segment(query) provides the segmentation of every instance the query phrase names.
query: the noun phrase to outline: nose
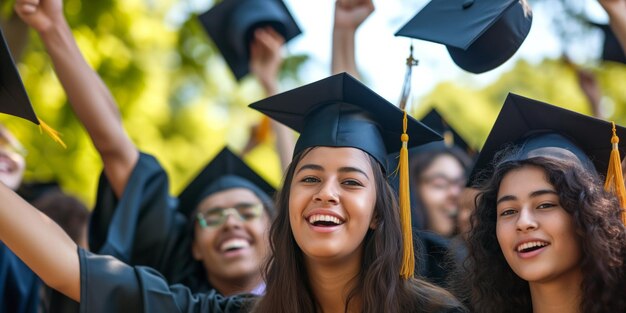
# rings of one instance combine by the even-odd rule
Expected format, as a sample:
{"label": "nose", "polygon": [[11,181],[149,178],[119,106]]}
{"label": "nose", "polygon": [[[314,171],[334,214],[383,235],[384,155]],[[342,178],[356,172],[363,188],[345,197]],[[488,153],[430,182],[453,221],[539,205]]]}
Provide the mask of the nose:
{"label": "nose", "polygon": [[464,186],[460,184],[451,184],[450,188],[448,190],[449,195],[455,199],[456,201],[459,198],[463,190]]}
{"label": "nose", "polygon": [[538,227],[538,223],[535,217],[533,210],[528,208],[522,208],[520,212],[519,213],[517,223],[517,230],[523,232],[531,231],[536,229]]}
{"label": "nose", "polygon": [[240,217],[235,214],[228,214],[222,226],[225,229],[234,229],[241,228],[243,222]]}
{"label": "nose", "polygon": [[339,198],[336,190],[334,181],[328,181],[322,183],[318,192],[314,196],[314,202],[321,202],[327,204],[335,205],[339,203]]}

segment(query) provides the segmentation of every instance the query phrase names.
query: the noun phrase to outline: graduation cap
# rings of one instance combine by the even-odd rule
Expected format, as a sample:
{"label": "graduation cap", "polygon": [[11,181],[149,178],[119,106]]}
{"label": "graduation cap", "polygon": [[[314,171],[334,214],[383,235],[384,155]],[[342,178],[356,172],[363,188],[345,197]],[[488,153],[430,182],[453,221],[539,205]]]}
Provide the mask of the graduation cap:
{"label": "graduation cap", "polygon": [[276,190],[266,181],[261,177],[241,159],[226,147],[216,155],[179,195],[179,210],[187,216],[193,213],[196,209],[199,203],[205,198],[214,193],[234,188],[246,188],[253,192],[266,206],[266,208],[272,210],[266,205],[272,203],[272,198]]}
{"label": "graduation cap", "polygon": [[269,26],[282,35],[286,42],[302,32],[282,0],[224,0],[199,16],[200,22],[221,52],[237,80],[243,78],[249,71],[249,44],[253,39],[255,30],[260,27]]}
{"label": "graduation cap", "polygon": [[420,121],[424,124],[443,136],[444,141],[435,142],[415,148],[415,150],[419,150],[421,151],[435,149],[457,147],[469,155],[473,155],[476,151],[471,147],[467,143],[459,133],[455,131],[437,110],[433,107]]}
{"label": "graduation cap", "polygon": [[619,62],[626,65],[626,55],[623,50],[620,43],[611,28],[609,24],[605,24],[589,23],[592,25],[597,27],[601,29],[604,34],[603,48],[602,53],[602,60],[608,61]]}
{"label": "graduation cap", "polygon": [[21,79],[17,70],[4,36],[0,29],[0,34],[2,41],[0,48],[0,61],[2,65],[0,68],[0,106],[1,112],[7,114],[23,118],[39,125],[39,121],[33,109]]}
{"label": "graduation cap", "polygon": [[0,28],[0,108],[0,112],[25,119],[37,125],[50,136],[64,147],[66,146],[60,138],[58,133],[38,118],[34,111],[11,54],[3,33]]}
{"label": "graduation cap", "polygon": [[[403,111],[399,109],[347,73],[341,73],[321,80],[253,103],[250,107],[259,111],[300,133],[294,151],[295,155],[310,147],[318,146],[341,147],[353,147],[365,151],[377,160],[386,172],[390,173],[386,159],[386,154],[399,152],[402,145],[400,137],[403,132]],[[408,115],[407,133],[410,138],[408,148],[417,146],[442,139],[437,133]]]}
{"label": "graduation cap", "polygon": [[[470,184],[476,184],[476,180],[483,177],[494,164],[497,153],[503,149],[513,147],[509,155],[499,162],[522,160],[534,157],[542,157],[555,158],[579,164],[588,170],[595,171],[602,175],[607,173],[614,150],[618,144],[612,145],[612,124],[607,122],[535,100],[513,94],[509,94],[489,135],[481,151],[470,177]],[[616,126],[614,134],[626,139],[626,128]],[[618,156],[617,164],[621,162]]]}
{"label": "graduation cap", "polygon": [[482,73],[496,68],[513,56],[525,39],[531,28],[532,18],[526,0],[432,0],[394,35],[403,36],[435,42],[446,46],[453,61],[464,70],[474,73]]}
{"label": "graduation cap", "polygon": [[403,278],[413,277],[414,261],[408,187],[408,148],[442,139],[437,133],[411,117],[346,73],[341,73],[310,84],[259,101],[249,106],[300,133],[293,155],[297,155],[307,148],[319,146],[334,147],[350,147],[362,150],[377,160],[387,174],[392,173],[386,160],[388,154],[400,152],[401,161],[398,170],[400,177],[400,217],[403,235],[403,258],[400,274]]}

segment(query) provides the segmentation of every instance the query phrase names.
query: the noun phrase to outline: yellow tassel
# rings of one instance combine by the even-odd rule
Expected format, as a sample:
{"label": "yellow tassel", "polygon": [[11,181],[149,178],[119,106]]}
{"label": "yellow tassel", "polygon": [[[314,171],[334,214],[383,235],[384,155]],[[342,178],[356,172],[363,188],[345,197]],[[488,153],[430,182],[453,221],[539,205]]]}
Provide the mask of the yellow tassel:
{"label": "yellow tassel", "polygon": [[400,158],[398,167],[399,175],[399,199],[400,219],[403,236],[403,254],[400,272],[401,278],[408,279],[414,276],[414,257],[412,231],[411,220],[410,193],[408,159],[408,143],[409,137],[407,133],[407,114],[404,110],[403,125],[403,134],[401,135],[402,145],[400,152]]}
{"label": "yellow tassel", "polygon": [[268,140],[271,132],[271,122],[268,116],[263,116],[262,120],[261,120],[255,133],[255,138],[257,143],[259,143],[264,142]]}
{"label": "yellow tassel", "polygon": [[63,148],[67,148],[66,144],[63,141],[60,137],[60,133],[59,132],[55,130],[40,119],[38,117],[40,132],[46,133],[48,135],[56,142],[60,144]]}
{"label": "yellow tassel", "polygon": [[609,165],[606,177],[605,185],[604,187],[606,191],[613,192],[618,198],[622,212],[622,221],[626,226],[626,213],[623,208],[626,208],[626,190],[623,177],[621,163],[621,159],[618,148],[619,138],[616,133],[615,123],[612,121],[612,130],[613,134],[611,139],[612,149],[610,156]]}

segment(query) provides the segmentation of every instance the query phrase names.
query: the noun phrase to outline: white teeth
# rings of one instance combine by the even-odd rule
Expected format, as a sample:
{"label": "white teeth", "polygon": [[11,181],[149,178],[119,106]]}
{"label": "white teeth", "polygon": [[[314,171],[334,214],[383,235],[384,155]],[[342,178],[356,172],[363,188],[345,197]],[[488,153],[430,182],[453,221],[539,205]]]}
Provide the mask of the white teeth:
{"label": "white teeth", "polygon": [[535,241],[531,242],[527,242],[522,244],[517,247],[517,251],[520,252],[524,250],[536,247],[543,247],[548,245],[548,243],[540,241]]}
{"label": "white teeth", "polygon": [[250,243],[246,240],[244,239],[234,238],[225,241],[221,244],[220,249],[222,252],[234,249],[246,248],[250,246]]}
{"label": "white teeth", "polygon": [[310,224],[314,224],[314,223],[319,221],[330,222],[339,225],[343,223],[339,218],[329,215],[317,214],[313,214],[315,215],[310,216],[308,220]]}

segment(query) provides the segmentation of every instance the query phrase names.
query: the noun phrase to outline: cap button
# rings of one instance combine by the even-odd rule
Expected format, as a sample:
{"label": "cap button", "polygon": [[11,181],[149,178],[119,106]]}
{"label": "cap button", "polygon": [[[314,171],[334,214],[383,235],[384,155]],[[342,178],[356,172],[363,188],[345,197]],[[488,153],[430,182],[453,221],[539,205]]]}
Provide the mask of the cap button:
{"label": "cap button", "polygon": [[463,9],[468,9],[470,7],[474,4],[474,0],[465,0],[463,3]]}

